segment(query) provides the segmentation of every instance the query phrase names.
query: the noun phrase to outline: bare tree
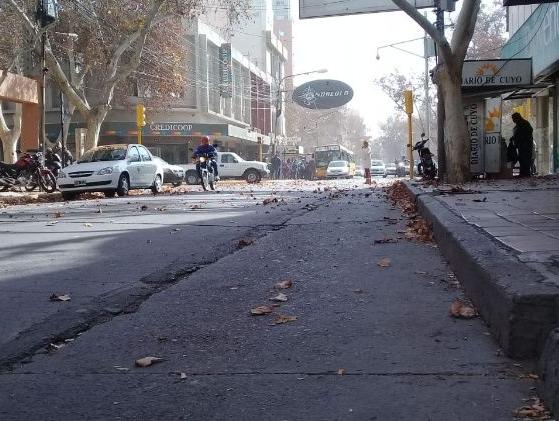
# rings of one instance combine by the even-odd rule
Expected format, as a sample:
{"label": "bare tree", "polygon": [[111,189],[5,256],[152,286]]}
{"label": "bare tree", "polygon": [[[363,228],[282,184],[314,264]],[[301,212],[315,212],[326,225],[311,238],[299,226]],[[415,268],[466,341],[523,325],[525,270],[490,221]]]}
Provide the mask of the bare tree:
{"label": "bare tree", "polygon": [[450,43],[443,34],[439,33],[429,20],[420,13],[412,4],[405,0],[392,0],[394,4],[406,13],[423,28],[436,43],[441,60],[434,72],[433,79],[440,87],[444,99],[445,111],[445,146],[448,180],[449,182],[460,183],[469,179],[469,160],[470,142],[467,130],[466,122],[463,116],[463,103],[461,90],[462,72],[463,63],[473,34],[480,6],[480,0],[464,0],[455,27]]}
{"label": "bare tree", "polygon": [[[63,11],[53,31],[49,31],[45,45],[46,62],[50,77],[64,94],[71,106],[81,115],[87,126],[86,149],[97,145],[101,126],[119,93],[126,93],[131,84],[144,87],[145,96],[174,98],[182,96],[185,88],[184,71],[185,44],[183,24],[204,11],[204,0],[107,0],[93,1],[61,0]],[[38,35],[41,29],[28,9],[24,7],[23,0],[7,0],[30,34]],[[218,0],[215,7],[226,7],[232,19],[237,19],[247,7],[246,0]],[[57,33],[77,33],[78,39],[71,42]],[[73,75],[73,65],[78,59],[81,65],[79,74]]]}

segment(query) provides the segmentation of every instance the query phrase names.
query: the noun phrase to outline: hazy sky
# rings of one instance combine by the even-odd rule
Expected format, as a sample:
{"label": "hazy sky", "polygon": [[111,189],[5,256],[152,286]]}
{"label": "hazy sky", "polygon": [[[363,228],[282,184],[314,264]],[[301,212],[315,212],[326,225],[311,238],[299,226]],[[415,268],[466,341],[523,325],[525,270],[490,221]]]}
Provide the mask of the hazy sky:
{"label": "hazy sky", "polygon": [[[295,78],[295,85],[314,78],[329,78],[342,80],[354,88],[354,97],[349,106],[359,111],[365,120],[371,135],[378,135],[378,124],[395,112],[392,101],[373,84],[374,79],[387,74],[396,69],[402,73],[413,72],[424,73],[424,59],[390,48],[381,48],[380,53],[380,60],[376,60],[377,48],[387,44],[423,37],[423,30],[403,12],[393,12],[299,20],[298,0],[293,0],[294,37],[293,41],[294,59],[294,73],[303,72],[327,67],[329,73],[312,76],[303,76]],[[423,40],[398,45],[417,54],[423,55]],[[430,9],[424,9],[427,13],[430,20],[435,21]],[[435,66],[432,60],[431,67]]]}

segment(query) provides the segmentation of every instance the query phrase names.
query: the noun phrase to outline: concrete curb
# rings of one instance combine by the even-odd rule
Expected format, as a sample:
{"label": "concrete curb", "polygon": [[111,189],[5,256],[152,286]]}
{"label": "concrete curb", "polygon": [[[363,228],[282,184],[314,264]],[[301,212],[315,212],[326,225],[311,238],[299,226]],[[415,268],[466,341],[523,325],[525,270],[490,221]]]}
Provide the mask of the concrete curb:
{"label": "concrete curb", "polygon": [[545,281],[544,276],[518,260],[506,249],[498,244],[482,231],[477,229],[458,216],[430,194],[424,192],[409,182],[404,183],[415,200],[420,214],[432,224],[434,235],[442,252],[458,276],[465,289],[505,353],[510,357],[522,359],[536,358],[541,355],[548,336],[552,329],[559,325],[559,288],[554,284]]}

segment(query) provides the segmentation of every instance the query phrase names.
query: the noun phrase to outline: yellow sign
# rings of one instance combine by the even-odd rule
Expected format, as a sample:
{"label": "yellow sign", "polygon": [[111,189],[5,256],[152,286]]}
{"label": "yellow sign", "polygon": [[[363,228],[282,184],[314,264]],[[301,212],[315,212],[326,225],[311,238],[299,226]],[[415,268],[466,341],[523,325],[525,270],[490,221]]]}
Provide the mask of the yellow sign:
{"label": "yellow sign", "polygon": [[413,112],[413,91],[409,90],[404,91],[405,108],[405,112],[408,114],[412,114]]}

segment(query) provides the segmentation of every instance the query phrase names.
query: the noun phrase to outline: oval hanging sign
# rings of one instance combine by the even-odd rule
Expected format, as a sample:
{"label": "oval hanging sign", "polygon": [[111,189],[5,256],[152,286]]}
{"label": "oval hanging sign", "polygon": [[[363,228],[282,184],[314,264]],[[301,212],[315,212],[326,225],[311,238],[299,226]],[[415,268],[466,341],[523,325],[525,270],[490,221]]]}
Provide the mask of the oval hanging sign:
{"label": "oval hanging sign", "polygon": [[294,91],[292,97],[294,102],[303,107],[311,109],[328,109],[342,106],[348,103],[353,97],[353,90],[349,85],[341,81],[328,79],[316,80],[305,83],[297,87]]}

